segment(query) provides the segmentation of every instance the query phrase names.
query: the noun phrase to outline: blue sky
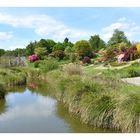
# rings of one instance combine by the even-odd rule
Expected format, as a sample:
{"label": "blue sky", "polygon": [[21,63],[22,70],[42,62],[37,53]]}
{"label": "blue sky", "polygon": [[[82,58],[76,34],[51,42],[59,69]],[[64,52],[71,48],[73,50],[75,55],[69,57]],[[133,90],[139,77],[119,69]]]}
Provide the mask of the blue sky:
{"label": "blue sky", "polygon": [[69,37],[70,41],[76,42],[74,41],[84,39],[89,39],[91,35],[99,34],[107,43],[112,34],[114,29],[118,28],[126,33],[127,37],[132,41],[140,41],[140,17],[140,8],[62,8],[58,8],[0,8],[0,48],[7,49],[23,48],[31,41],[38,40],[42,38],[50,39],[54,39],[56,41],[63,41],[65,37]]}

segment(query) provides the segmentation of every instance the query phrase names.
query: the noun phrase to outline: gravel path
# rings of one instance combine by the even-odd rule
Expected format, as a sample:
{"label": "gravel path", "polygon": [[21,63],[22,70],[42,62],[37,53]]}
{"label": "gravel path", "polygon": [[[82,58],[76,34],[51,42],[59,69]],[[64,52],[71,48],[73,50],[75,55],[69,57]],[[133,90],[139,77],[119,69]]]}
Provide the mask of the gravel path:
{"label": "gravel path", "polygon": [[135,85],[140,86],[140,77],[137,77],[133,78],[123,78],[122,81],[127,82],[127,83]]}

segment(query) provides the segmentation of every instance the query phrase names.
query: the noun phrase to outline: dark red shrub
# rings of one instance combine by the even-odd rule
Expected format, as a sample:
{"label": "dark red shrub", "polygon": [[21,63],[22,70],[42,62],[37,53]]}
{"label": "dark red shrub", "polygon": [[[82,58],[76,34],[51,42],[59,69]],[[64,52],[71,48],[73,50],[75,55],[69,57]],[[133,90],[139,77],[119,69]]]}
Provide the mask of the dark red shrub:
{"label": "dark red shrub", "polygon": [[87,64],[91,63],[91,61],[90,57],[87,56],[86,55],[82,61],[84,64],[89,63]]}
{"label": "dark red shrub", "polygon": [[57,58],[62,59],[66,56],[65,55],[64,51],[58,50],[59,51],[52,52],[49,56]]}
{"label": "dark red shrub", "polygon": [[134,55],[137,49],[136,46],[134,46],[128,49],[124,52],[124,57],[121,59],[124,61],[134,60],[135,59],[135,55]]}

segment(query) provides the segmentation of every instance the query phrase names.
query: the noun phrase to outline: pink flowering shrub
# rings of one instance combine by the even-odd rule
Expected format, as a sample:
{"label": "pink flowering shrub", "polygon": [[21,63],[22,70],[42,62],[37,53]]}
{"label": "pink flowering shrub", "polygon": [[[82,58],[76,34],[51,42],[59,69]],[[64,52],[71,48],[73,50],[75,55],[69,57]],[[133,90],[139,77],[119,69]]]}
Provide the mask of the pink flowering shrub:
{"label": "pink flowering shrub", "polygon": [[28,59],[30,62],[34,62],[38,60],[39,60],[39,59],[38,55],[34,54],[30,56],[29,55]]}

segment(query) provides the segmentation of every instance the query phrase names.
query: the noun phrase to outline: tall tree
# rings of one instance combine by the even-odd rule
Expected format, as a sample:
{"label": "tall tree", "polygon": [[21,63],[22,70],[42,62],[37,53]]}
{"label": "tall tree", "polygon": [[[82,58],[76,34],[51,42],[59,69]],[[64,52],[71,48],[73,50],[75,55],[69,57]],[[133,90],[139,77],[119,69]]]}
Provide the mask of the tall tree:
{"label": "tall tree", "polygon": [[115,29],[113,34],[109,41],[108,42],[108,46],[114,45],[122,43],[125,43],[130,44],[130,42],[125,35],[124,32],[117,29]]}
{"label": "tall tree", "polygon": [[100,35],[93,35],[95,36],[91,36],[89,40],[89,42],[93,50],[96,51],[100,50],[101,48],[105,48],[106,44],[105,43],[99,36]]}
{"label": "tall tree", "polygon": [[36,40],[35,42],[31,42],[27,45],[26,50],[26,55],[30,55],[34,54],[34,51],[37,44]]}
{"label": "tall tree", "polygon": [[42,39],[37,43],[37,47],[41,47],[46,48],[48,53],[51,53],[52,52],[53,46],[57,45],[55,44],[57,43],[50,39],[45,40],[47,39]]}
{"label": "tall tree", "polygon": [[59,50],[64,51],[65,49],[65,45],[62,43],[58,42],[57,44],[53,46],[53,51],[58,51]]}
{"label": "tall tree", "polygon": [[0,49],[0,57],[5,54],[5,50],[4,49]]}

